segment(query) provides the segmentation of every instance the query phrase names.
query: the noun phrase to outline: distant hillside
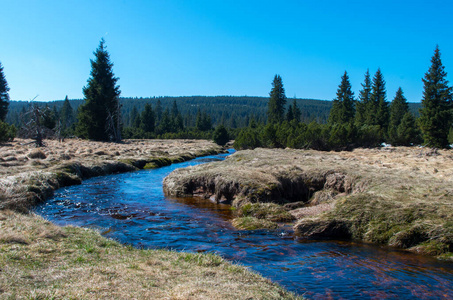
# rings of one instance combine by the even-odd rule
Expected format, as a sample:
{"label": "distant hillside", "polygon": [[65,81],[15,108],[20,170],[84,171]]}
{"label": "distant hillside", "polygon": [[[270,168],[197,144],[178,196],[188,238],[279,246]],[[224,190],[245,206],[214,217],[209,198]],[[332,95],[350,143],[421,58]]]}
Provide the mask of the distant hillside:
{"label": "distant hillside", "polygon": [[[146,103],[151,103],[154,109],[158,101],[162,103],[163,110],[171,108],[175,100],[179,110],[183,116],[193,116],[193,120],[188,120],[194,122],[198,110],[204,111],[210,115],[214,124],[215,125],[222,122],[228,126],[235,123],[236,127],[242,127],[247,125],[250,118],[253,117],[258,121],[264,122],[266,117],[268,98],[264,97],[236,96],[186,96],[182,97],[161,97],[139,98],[121,98],[123,121],[127,127],[130,123],[129,117],[134,105],[139,112],[143,110]],[[307,123],[315,120],[321,123],[326,123],[332,105],[332,101],[309,99],[296,99],[297,104],[301,110],[302,114],[302,121]],[[20,124],[20,117],[29,105],[29,101],[10,101],[9,110],[7,117],[7,122],[16,125]],[[38,105],[43,106],[48,106],[55,111],[59,112],[63,104],[63,100],[48,102],[34,102]],[[79,99],[69,100],[75,112],[84,101]],[[418,110],[422,105],[419,103],[409,103],[410,108],[413,113],[418,116]],[[292,104],[293,98],[287,100],[288,104]]]}

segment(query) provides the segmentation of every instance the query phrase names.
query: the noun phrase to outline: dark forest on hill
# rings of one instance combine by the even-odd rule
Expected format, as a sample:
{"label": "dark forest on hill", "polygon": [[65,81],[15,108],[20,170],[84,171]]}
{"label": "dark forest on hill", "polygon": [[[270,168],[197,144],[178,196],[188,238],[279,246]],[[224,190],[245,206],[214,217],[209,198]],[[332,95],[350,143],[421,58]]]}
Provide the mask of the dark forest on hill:
{"label": "dark forest on hill", "polygon": [[[198,110],[205,112],[211,117],[213,126],[222,123],[227,127],[238,128],[248,126],[248,122],[252,118],[259,122],[264,122],[268,119],[266,114],[269,97],[233,96],[185,96],[181,97],[119,98],[122,106],[122,115],[123,125],[126,127],[130,126],[132,121],[130,117],[131,113],[135,107],[139,113],[143,111],[146,104],[149,103],[154,108],[159,100],[161,102],[163,110],[172,108],[173,102],[176,101],[179,111],[183,117],[187,126],[195,126],[196,117]],[[297,104],[301,111],[301,121],[305,123],[309,123],[314,120],[320,123],[326,123],[328,119],[330,110],[332,106],[332,101],[309,99],[296,99]],[[30,101],[10,101],[8,113],[6,117],[6,122],[20,128],[21,120],[21,116],[27,110],[30,105]],[[50,110],[59,114],[64,104],[64,100],[41,102],[34,101],[34,104],[43,107],[49,107]],[[83,99],[74,99],[69,101],[73,111],[75,121],[78,107],[83,103]],[[419,108],[421,107],[421,103],[409,103],[410,111],[417,116]]]}

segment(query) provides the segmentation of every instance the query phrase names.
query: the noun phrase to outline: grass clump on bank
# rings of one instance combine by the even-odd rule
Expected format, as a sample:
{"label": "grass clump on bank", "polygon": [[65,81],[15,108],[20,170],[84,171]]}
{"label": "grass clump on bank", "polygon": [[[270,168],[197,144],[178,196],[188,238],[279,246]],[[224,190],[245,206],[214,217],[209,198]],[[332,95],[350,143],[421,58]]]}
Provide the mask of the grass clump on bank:
{"label": "grass clump on bank", "polygon": [[235,228],[242,230],[248,230],[267,229],[274,229],[278,228],[278,224],[275,222],[264,219],[260,219],[255,217],[247,216],[249,217],[240,217],[233,219],[232,223]]}
{"label": "grass clump on bank", "polygon": [[289,222],[295,219],[291,214],[280,205],[273,203],[248,203],[241,206],[235,210],[236,216],[232,222],[233,226],[239,229],[249,230],[262,229],[274,229],[278,228],[278,222]]}

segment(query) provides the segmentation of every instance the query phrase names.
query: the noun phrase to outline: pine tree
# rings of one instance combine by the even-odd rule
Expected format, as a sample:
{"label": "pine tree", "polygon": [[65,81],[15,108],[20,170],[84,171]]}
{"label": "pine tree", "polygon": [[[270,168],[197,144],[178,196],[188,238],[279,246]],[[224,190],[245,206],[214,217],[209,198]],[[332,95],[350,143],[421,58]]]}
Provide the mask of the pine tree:
{"label": "pine tree", "polygon": [[68,99],[68,96],[66,96],[62,107],[60,111],[60,117],[62,129],[65,135],[66,134],[73,124],[75,120],[74,116],[74,112],[72,107]]}
{"label": "pine tree", "polygon": [[282,79],[279,75],[275,75],[272,85],[272,88],[270,94],[270,98],[268,104],[268,123],[274,124],[275,123],[279,123],[283,122],[285,109],[286,101],[285,91],[283,86]]}
{"label": "pine tree", "polygon": [[159,132],[162,134],[170,132],[172,132],[172,125],[170,113],[168,108],[163,112],[162,117],[159,126]]}
{"label": "pine tree", "polygon": [[222,125],[221,124],[217,126],[213,134],[213,141],[219,145],[225,145],[229,140],[229,135],[226,129],[226,128]]}
{"label": "pine tree", "polygon": [[43,114],[41,122],[41,125],[51,130],[55,128],[57,122],[55,112],[49,108],[50,107],[46,104],[45,108],[43,110]]}
{"label": "pine tree", "polygon": [[196,120],[196,126],[197,130],[202,131],[208,131],[212,129],[212,119],[204,110],[202,114],[200,110],[198,110]]}
{"label": "pine tree", "polygon": [[388,135],[389,141],[392,145],[396,145],[400,144],[400,139],[397,132],[398,127],[401,123],[404,116],[409,111],[409,107],[406,98],[404,97],[402,88],[400,87],[396,93],[395,97],[390,105],[390,118],[388,131]]}
{"label": "pine tree", "polygon": [[179,132],[184,130],[184,125],[183,118],[180,112],[179,111],[176,101],[174,99],[171,111],[171,117],[172,127],[174,132]]}
{"label": "pine tree", "polygon": [[151,133],[154,132],[155,126],[155,114],[152,108],[151,104],[147,103],[145,106],[144,110],[142,112],[140,120],[141,120],[141,126],[140,126],[143,130],[143,131],[147,133]]}
{"label": "pine tree", "polygon": [[294,118],[293,107],[291,104],[288,108],[288,110],[286,116],[286,120],[289,122],[293,120]]}
{"label": "pine tree", "polygon": [[367,116],[368,113],[372,113],[372,110],[369,108],[373,108],[370,102],[371,102],[370,98],[371,92],[371,80],[369,70],[366,71],[364,82],[362,85],[362,89],[359,93],[359,98],[356,104],[356,108],[355,123],[358,128],[364,125],[371,125],[371,123],[366,123],[369,118],[370,120],[374,119],[374,116]]}
{"label": "pine tree", "polygon": [[[382,74],[380,69],[378,69],[373,79],[372,88],[370,98],[370,102],[373,107],[369,108],[371,113],[375,113],[375,120],[367,120],[370,124],[375,125],[379,125],[385,132],[388,127],[389,117],[389,113],[388,104],[386,100],[386,94],[385,81]],[[372,116],[372,114],[369,115]]]}
{"label": "pine tree", "polygon": [[295,97],[293,100],[292,108],[293,112],[293,116],[294,116],[293,120],[297,121],[298,124],[301,120],[301,111],[297,104]]}
{"label": "pine tree", "polygon": [[446,79],[447,74],[445,71],[441,61],[439,47],[437,46],[431,61],[431,66],[423,78],[424,88],[422,103],[422,107],[420,110],[420,116],[419,123],[423,136],[424,142],[427,146],[432,147],[445,148],[449,146],[448,139],[448,134],[452,124],[452,88],[448,86],[448,82]]}
{"label": "pine tree", "polygon": [[354,94],[351,89],[351,85],[346,70],[343,76],[342,76],[340,84],[337,91],[337,96],[334,100],[332,106],[329,117],[329,124],[344,124],[351,123],[354,119],[355,110],[354,105]]}
{"label": "pine tree", "polygon": [[0,121],[5,121],[8,110],[9,102],[9,95],[8,93],[10,89],[9,88],[3,71],[3,67],[1,63],[0,64]]}
{"label": "pine tree", "polygon": [[129,115],[129,126],[132,127],[138,128],[140,125],[140,115],[139,115],[137,107],[134,105]]}
{"label": "pine tree", "polygon": [[82,137],[94,140],[104,141],[119,140],[120,125],[118,121],[120,118],[120,110],[119,99],[120,91],[117,85],[118,78],[115,77],[112,69],[113,65],[107,52],[104,39],[101,39],[100,44],[96,51],[94,52],[95,60],[91,60],[91,75],[86,86],[83,89],[85,103],[79,107],[78,117],[79,121],[77,127],[77,133]]}
{"label": "pine tree", "polygon": [[156,105],[155,111],[157,120],[157,122],[160,122],[162,118],[163,113],[163,109],[161,101],[158,98]]}
{"label": "pine tree", "polygon": [[174,100],[172,106],[171,112],[171,116],[174,118],[176,118],[179,113],[179,110],[177,105],[176,100]]}
{"label": "pine tree", "polygon": [[420,132],[416,124],[415,118],[412,113],[408,111],[403,116],[400,123],[397,128],[397,136],[398,138],[397,145],[408,146],[414,144],[419,144],[421,141]]}

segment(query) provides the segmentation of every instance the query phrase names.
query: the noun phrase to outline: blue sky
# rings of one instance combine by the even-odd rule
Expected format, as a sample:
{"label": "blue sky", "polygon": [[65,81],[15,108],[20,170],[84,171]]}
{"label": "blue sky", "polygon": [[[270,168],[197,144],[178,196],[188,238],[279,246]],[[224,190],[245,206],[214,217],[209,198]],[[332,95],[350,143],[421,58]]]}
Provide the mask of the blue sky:
{"label": "blue sky", "polygon": [[399,85],[410,102],[419,102],[422,96],[423,87],[421,79],[430,66],[430,59],[438,43],[447,72],[453,72],[453,23],[451,19],[453,1],[444,0],[416,1],[315,1],[163,0],[133,1],[63,0],[0,0],[2,15],[0,19],[0,58],[13,100],[29,100],[39,95],[35,100],[42,101],[64,99],[65,95],[72,99],[83,97],[82,89],[86,84],[90,71],[90,62],[101,38],[105,38],[123,97],[213,95],[231,95],[268,96],[274,74],[281,74],[287,97],[333,100],[343,72],[348,72],[356,96],[368,68],[372,76],[380,67],[387,83],[387,98],[391,102]]}

